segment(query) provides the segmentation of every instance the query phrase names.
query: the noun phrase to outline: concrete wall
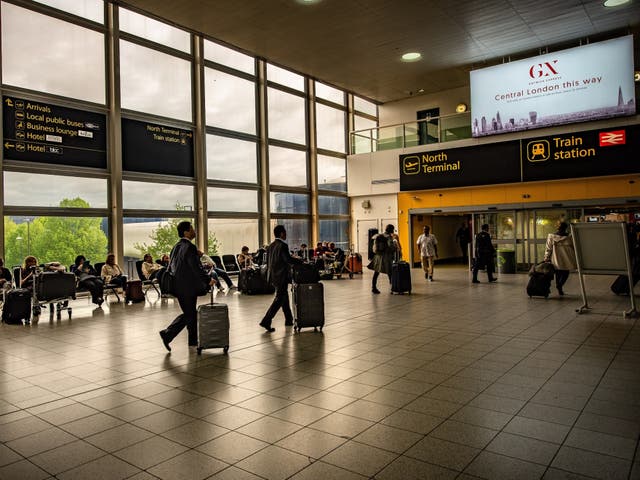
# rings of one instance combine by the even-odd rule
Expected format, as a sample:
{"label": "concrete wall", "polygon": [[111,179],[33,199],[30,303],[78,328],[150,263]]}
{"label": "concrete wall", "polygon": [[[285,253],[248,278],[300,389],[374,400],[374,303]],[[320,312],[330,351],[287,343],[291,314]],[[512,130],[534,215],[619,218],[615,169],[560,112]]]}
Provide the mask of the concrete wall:
{"label": "concrete wall", "polygon": [[418,111],[436,108],[440,108],[440,116],[456,114],[455,109],[459,103],[465,103],[468,107],[470,104],[470,95],[469,86],[440,92],[428,95],[420,95],[394,102],[390,102],[379,106],[379,125],[382,126],[415,121],[417,118],[416,114]]}

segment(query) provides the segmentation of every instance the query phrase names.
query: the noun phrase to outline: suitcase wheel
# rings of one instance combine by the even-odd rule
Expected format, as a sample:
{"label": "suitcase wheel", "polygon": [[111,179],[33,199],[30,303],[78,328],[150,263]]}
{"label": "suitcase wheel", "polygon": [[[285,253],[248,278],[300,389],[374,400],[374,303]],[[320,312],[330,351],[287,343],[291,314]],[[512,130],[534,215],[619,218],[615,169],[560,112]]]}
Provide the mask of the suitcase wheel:
{"label": "suitcase wheel", "polygon": [[224,347],[223,348],[223,352],[226,356],[228,353],[229,347],[228,345]]}
{"label": "suitcase wheel", "polygon": [[202,348],[198,347],[197,350],[197,354],[200,355],[202,354]]}

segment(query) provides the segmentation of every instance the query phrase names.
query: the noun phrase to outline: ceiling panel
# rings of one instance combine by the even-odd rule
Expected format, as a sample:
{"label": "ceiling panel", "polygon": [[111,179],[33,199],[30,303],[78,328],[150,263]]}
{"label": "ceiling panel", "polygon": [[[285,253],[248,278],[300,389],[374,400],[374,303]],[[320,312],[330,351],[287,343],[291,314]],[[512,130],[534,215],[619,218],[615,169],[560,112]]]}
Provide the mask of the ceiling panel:
{"label": "ceiling panel", "polygon": [[[601,0],[469,0],[465,1],[429,0],[323,0],[313,5],[303,5],[295,0],[250,0],[240,3],[236,0],[123,0],[118,3],[237,47],[247,52],[382,103],[407,97],[422,87],[427,94],[468,84],[468,73],[471,69],[537,54],[542,49],[560,49],[640,30],[640,0],[634,0],[624,7],[604,8]],[[399,56],[409,50],[422,52],[423,60],[413,63],[402,63]],[[640,57],[636,46],[636,60]]]}

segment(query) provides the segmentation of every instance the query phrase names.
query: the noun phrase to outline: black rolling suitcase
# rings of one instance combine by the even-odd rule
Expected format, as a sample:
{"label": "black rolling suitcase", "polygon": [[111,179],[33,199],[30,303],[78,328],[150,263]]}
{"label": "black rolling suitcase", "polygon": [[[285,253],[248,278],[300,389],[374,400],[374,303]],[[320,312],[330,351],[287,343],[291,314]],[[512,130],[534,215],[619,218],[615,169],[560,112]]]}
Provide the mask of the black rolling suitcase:
{"label": "black rolling suitcase", "polygon": [[[629,288],[629,281],[627,275],[619,275],[612,284],[610,288],[613,293],[617,295],[627,295],[630,293]],[[635,258],[632,261],[632,271],[633,285],[635,286],[640,279],[640,261]]]}
{"label": "black rolling suitcase", "polygon": [[24,320],[28,322],[31,316],[32,300],[32,293],[27,289],[13,289],[5,293],[5,300],[2,312],[2,321],[7,324],[13,324],[22,325]]}
{"label": "black rolling suitcase", "polygon": [[528,297],[538,296],[547,298],[549,296],[551,288],[551,282],[554,276],[555,270],[553,266],[549,263],[544,262],[537,265],[532,266],[529,272],[530,277],[526,289]]}
{"label": "black rolling suitcase", "polygon": [[411,293],[412,287],[410,266],[408,262],[402,261],[393,262],[391,276],[391,289],[392,293],[397,294]]}
{"label": "black rolling suitcase", "polygon": [[212,288],[211,293],[211,303],[199,306],[197,312],[197,321],[198,339],[197,352],[199,356],[203,349],[218,348],[223,348],[224,354],[227,354],[229,347],[229,331],[230,327],[229,322],[228,305],[214,302],[214,294]]}
{"label": "black rolling suitcase", "polygon": [[274,287],[268,284],[266,277],[262,269],[244,269],[239,272],[238,285],[239,291],[244,294],[250,295],[274,293]]}
{"label": "black rolling suitcase", "polygon": [[320,272],[315,264],[304,263],[302,264],[294,264],[292,268],[293,272],[293,282],[297,284],[307,284],[316,283],[320,281]]}
{"label": "black rolling suitcase", "polygon": [[324,313],[324,286],[322,283],[298,284],[293,283],[292,287],[294,326],[294,331],[299,331],[303,328],[307,328],[314,327],[314,330],[320,329],[321,332],[325,322]]}
{"label": "black rolling suitcase", "polygon": [[61,299],[75,299],[76,287],[76,277],[74,273],[60,272],[40,272],[35,277],[35,289],[36,297],[39,302],[46,302]]}

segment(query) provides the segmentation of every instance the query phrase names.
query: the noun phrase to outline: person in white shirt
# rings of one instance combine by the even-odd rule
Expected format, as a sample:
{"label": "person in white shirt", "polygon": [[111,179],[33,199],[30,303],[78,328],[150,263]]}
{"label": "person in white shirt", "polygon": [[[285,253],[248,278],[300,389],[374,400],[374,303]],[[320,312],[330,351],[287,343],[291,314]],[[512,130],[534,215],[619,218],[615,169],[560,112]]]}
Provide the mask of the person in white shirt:
{"label": "person in white shirt", "polygon": [[418,237],[417,244],[420,250],[422,266],[425,273],[425,278],[433,282],[434,259],[438,257],[437,248],[438,243],[434,234],[430,234],[430,226],[424,226],[423,233]]}

